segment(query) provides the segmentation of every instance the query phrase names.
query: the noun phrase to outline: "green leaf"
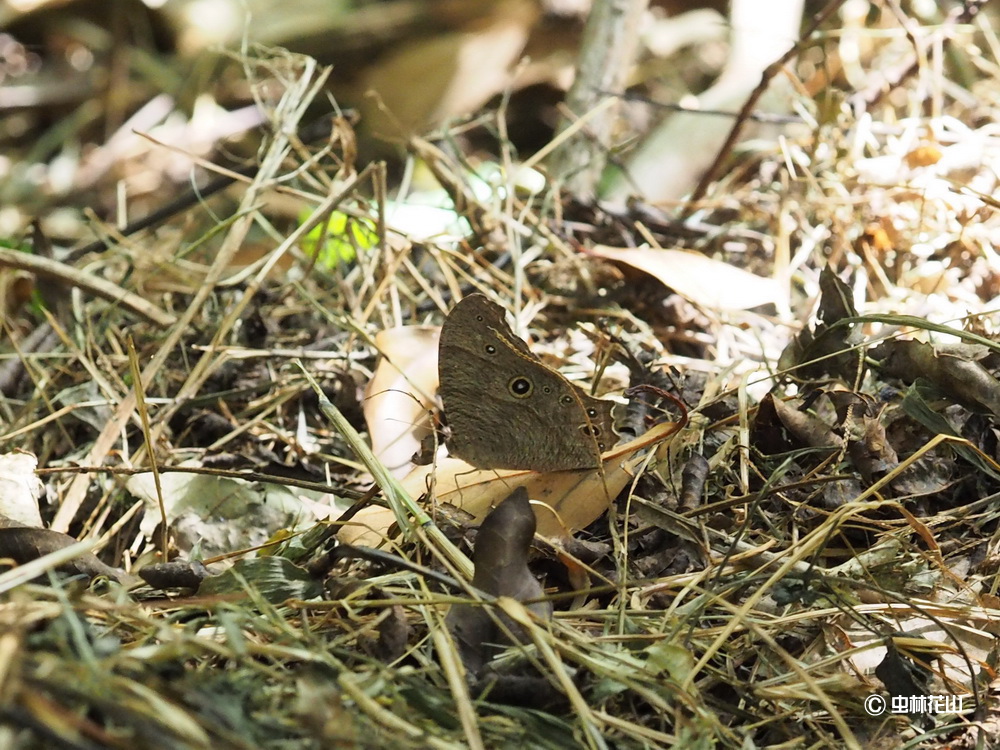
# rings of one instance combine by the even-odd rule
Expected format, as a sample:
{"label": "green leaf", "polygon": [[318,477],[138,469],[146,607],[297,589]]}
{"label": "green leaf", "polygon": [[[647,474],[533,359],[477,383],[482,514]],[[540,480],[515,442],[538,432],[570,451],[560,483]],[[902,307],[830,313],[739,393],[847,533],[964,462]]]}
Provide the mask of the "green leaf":
{"label": "green leaf", "polygon": [[[354,218],[340,211],[332,211],[327,222],[321,222],[302,239],[302,247],[310,255],[316,257],[319,263],[328,268],[351,264],[356,260],[358,251],[369,250],[378,243],[374,221]],[[300,222],[305,222],[312,214],[307,211],[300,215]]]}
{"label": "green leaf", "polygon": [[277,557],[265,557],[256,559],[242,560],[221,574],[204,579],[198,591],[200,596],[246,593],[248,584],[258,591],[265,600],[273,604],[279,604],[289,599],[309,599],[321,596],[322,586],[304,570],[285,559]]}

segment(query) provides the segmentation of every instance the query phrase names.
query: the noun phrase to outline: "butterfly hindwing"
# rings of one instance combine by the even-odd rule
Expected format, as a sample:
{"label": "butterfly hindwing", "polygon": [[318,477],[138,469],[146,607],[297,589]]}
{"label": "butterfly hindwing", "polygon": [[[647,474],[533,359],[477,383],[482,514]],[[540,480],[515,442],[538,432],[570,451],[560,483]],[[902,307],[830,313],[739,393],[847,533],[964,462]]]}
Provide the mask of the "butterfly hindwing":
{"label": "butterfly hindwing", "polygon": [[478,468],[513,469],[544,471],[591,468],[598,466],[601,452],[614,442],[611,402],[594,398],[539,361],[507,326],[502,309],[481,295],[469,295],[455,306],[442,327],[439,351],[440,390],[451,433],[449,452]]}

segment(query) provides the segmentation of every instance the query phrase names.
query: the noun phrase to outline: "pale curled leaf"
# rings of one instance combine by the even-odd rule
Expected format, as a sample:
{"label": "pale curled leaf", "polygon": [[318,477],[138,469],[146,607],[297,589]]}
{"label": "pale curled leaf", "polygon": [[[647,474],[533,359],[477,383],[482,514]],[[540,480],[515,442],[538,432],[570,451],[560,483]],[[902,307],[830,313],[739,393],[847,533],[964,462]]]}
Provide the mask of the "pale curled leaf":
{"label": "pale curled leaf", "polygon": [[407,326],[380,331],[375,337],[375,343],[381,355],[372,377],[365,389],[364,414],[374,454],[395,477],[405,476],[413,467],[411,459],[420,449],[423,439],[434,431],[428,414],[435,404],[431,395],[438,389],[438,373],[437,360],[439,328],[426,326]]}
{"label": "pale curled leaf", "polygon": [[42,521],[39,510],[39,499],[43,490],[42,484],[35,471],[37,467],[37,458],[32,454],[20,451],[0,455],[0,513],[23,526],[32,527],[42,527]]}
{"label": "pale curled leaf", "polygon": [[[941,613],[933,619],[919,614],[904,617],[903,611],[893,624],[898,631],[888,639],[861,625],[853,625],[846,628],[845,635],[855,647],[847,656],[848,664],[860,674],[870,673],[885,663],[890,647],[902,647],[908,651],[920,649],[925,652],[918,655],[921,661],[932,666],[933,672],[955,689],[948,692],[957,693],[974,686],[976,665],[987,663],[995,646],[992,618],[983,615],[984,610],[969,606],[965,612]],[[899,566],[899,557],[894,557],[884,562],[884,566]]]}
{"label": "pale curled leaf", "polygon": [[[366,443],[344,416],[329,400],[309,372],[298,362],[304,376],[317,396],[320,409],[344,438],[361,461],[373,475],[392,511],[393,518],[386,523],[385,529],[395,520],[410,533],[419,536],[426,536],[460,573],[472,577],[472,563],[438,528],[423,509],[401,484],[376,458]],[[376,536],[376,544],[381,537]]]}
{"label": "pale curled leaf", "polygon": [[746,310],[768,304],[779,304],[788,296],[776,280],[758,276],[731,265],[694,252],[648,248],[619,248],[607,246],[597,246],[588,252],[592,255],[625,264],[652,276],[685,298],[705,308],[720,310]]}
{"label": "pale curled leaf", "polygon": [[[603,473],[597,470],[567,471],[542,473],[521,471],[472,470],[462,462],[451,458],[438,462],[435,488],[436,500],[454,505],[478,518],[482,518],[515,487],[525,487],[530,498],[538,503],[534,506],[539,535],[560,537],[586,526],[606,511],[609,504],[633,477],[634,462],[641,459],[638,452],[672,436],[677,430],[676,423],[664,423],[656,426],[639,438],[616,447],[602,454]],[[414,481],[422,484],[429,467],[421,467],[402,482],[409,488]]]}
{"label": "pale curled leaf", "polygon": [[[433,486],[436,501],[453,505],[481,520],[517,487],[524,487],[531,499],[537,501],[534,507],[538,534],[549,537],[562,537],[589,524],[605,512],[612,499],[632,480],[635,460],[641,460],[638,452],[670,438],[678,429],[677,423],[663,423],[654,427],[641,437],[613,448],[602,455],[603,471],[591,470],[540,473],[516,470],[476,470],[461,460],[450,457],[439,460],[436,465],[416,467],[400,484],[414,498],[424,494]],[[338,535],[343,543],[377,546],[395,519],[393,514],[382,508],[369,508],[357,513],[352,525],[344,527]]]}

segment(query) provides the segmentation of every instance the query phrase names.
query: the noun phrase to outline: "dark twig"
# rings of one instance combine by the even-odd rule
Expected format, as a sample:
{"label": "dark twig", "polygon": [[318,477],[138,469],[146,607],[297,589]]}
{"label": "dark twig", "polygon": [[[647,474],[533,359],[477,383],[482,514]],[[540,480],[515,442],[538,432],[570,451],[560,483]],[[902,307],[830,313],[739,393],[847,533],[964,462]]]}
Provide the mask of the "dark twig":
{"label": "dark twig", "polygon": [[[260,165],[253,162],[231,170],[231,174],[220,175],[203,187],[188,191],[148,214],[126,225],[118,234],[122,237],[127,237],[146,229],[157,225],[179,213],[232,185],[241,177],[254,177]],[[114,238],[105,237],[94,241],[84,246],[72,250],[66,255],[65,262],[70,263],[90,253],[105,250],[115,243]]]}

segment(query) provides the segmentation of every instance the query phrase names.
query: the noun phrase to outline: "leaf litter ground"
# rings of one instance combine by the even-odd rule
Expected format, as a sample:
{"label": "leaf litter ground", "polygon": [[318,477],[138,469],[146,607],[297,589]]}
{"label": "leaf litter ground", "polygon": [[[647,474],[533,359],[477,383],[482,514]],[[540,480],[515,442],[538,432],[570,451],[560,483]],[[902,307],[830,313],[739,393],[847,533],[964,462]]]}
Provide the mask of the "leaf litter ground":
{"label": "leaf litter ground", "polygon": [[[414,138],[408,145],[461,210],[445,210],[432,229],[394,225],[405,207],[368,198],[386,194],[383,171],[354,167],[350,125],[339,120],[324,151],[308,150],[293,137],[324,73],[307,59],[275,54],[257,65],[275,98],[259,172],[213,229],[178,223],[93,255],[87,266],[39,278],[53,340],[47,349],[8,342],[0,449],[35,454],[37,476],[20,461],[5,474],[27,506],[42,496],[45,525],[72,538],[14,533],[3,554],[25,564],[0,576],[2,728],[12,746],[232,748],[289,747],[563,747],[972,745],[996,737],[998,443],[996,206],[995,61],[996,36],[984,25],[952,51],[967,64],[933,103],[921,77],[903,78],[888,96],[844,92],[851,104],[820,120],[820,100],[799,100],[804,124],[774,143],[749,144],[682,228],[651,206],[620,214],[564,204],[547,189],[532,196],[473,173],[457,154]],[[422,329],[407,377],[401,400],[379,411],[362,394],[377,368],[378,336],[401,325],[438,325],[458,295],[478,290],[506,302],[544,360],[608,393],[642,381],[675,393],[690,408],[690,424],[637,464],[605,514],[534,543],[526,561],[515,534],[489,532],[494,582],[469,587],[476,514],[411,493],[364,443],[408,441],[404,459],[422,449],[414,426],[433,404],[434,368],[419,360],[435,329]],[[96,538],[99,558],[126,571],[87,566],[55,574],[74,538]],[[99,299],[86,267],[164,313],[149,315]],[[267,220],[270,201],[284,193],[314,208],[287,232]],[[378,516],[381,550],[335,544],[338,529]],[[626,415],[636,429],[678,416],[670,403],[635,399]],[[491,648],[455,642],[448,618],[479,622],[485,610]],[[526,562],[546,597],[519,593]],[[897,711],[873,715],[869,695],[896,701]],[[663,252],[680,247],[700,253],[696,262]],[[324,228],[337,222],[361,229],[331,236]],[[86,292],[67,308],[66,283]],[[406,425],[386,441],[383,422]],[[495,561],[513,553],[510,578]],[[162,567],[164,533],[172,562]]]}

